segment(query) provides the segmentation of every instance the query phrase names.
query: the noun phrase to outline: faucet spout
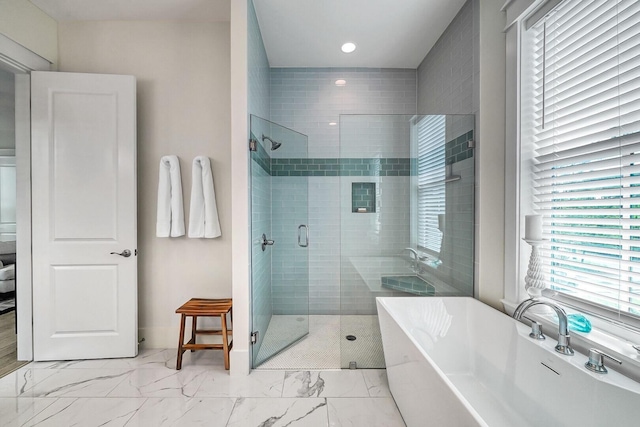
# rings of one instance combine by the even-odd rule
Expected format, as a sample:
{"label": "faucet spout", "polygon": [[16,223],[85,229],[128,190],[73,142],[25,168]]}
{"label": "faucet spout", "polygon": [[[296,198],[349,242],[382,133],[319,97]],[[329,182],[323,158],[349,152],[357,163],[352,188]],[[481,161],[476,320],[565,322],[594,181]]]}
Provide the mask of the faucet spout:
{"label": "faucet spout", "polygon": [[404,251],[409,251],[412,255],[413,253],[414,267],[414,271],[418,273],[419,273],[420,266],[419,263],[419,257],[418,252],[414,249],[410,247],[408,247],[403,250]]}
{"label": "faucet spout", "polygon": [[573,355],[574,352],[570,345],[570,339],[568,331],[568,324],[566,312],[560,307],[552,303],[546,301],[542,301],[531,298],[524,301],[516,308],[513,314],[513,318],[516,320],[520,320],[526,311],[530,308],[537,305],[544,305],[553,309],[556,313],[558,317],[558,343],[555,348],[555,351],[567,355]]}

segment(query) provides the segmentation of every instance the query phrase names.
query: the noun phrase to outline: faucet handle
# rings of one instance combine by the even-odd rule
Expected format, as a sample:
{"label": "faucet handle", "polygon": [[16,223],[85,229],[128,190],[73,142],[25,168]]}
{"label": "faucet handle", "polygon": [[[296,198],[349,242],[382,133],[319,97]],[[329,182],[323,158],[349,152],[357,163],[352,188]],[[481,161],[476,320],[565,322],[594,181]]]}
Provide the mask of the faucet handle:
{"label": "faucet handle", "polygon": [[523,317],[531,322],[531,327],[532,329],[530,334],[528,335],[532,338],[538,340],[545,340],[546,338],[543,333],[542,330],[542,326],[540,323],[530,317],[524,316]]}
{"label": "faucet handle", "polygon": [[604,374],[608,372],[604,365],[604,357],[608,358],[619,364],[622,364],[622,362],[614,357],[599,350],[594,348],[589,348],[588,360],[585,364],[586,368],[594,372]]}
{"label": "faucet handle", "polygon": [[640,353],[640,345],[632,345],[633,348],[639,353]]}

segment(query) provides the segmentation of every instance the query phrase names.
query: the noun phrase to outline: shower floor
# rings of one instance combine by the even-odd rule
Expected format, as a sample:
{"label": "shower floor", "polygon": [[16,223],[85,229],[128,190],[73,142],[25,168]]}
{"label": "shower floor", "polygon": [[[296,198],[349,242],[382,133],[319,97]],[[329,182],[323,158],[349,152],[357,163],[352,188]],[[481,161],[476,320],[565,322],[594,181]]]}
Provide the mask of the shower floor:
{"label": "shower floor", "polygon": [[[309,320],[309,335],[285,350],[257,366],[258,369],[280,370],[299,369],[335,369],[348,368],[351,361],[355,361],[358,368],[384,368],[384,358],[377,315],[310,315]],[[300,321],[300,316],[274,315],[271,319],[256,360],[262,361],[275,351],[301,334],[300,329],[306,323]],[[354,335],[357,340],[347,341],[346,335]]]}

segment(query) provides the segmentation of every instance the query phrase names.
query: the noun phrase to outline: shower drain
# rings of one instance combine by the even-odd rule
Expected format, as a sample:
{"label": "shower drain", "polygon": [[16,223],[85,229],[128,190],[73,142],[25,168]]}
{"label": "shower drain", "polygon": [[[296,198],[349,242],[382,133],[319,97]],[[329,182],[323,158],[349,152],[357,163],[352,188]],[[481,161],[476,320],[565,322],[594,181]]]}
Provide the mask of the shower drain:
{"label": "shower drain", "polygon": [[346,339],[350,341],[354,341],[356,340],[356,336],[354,335],[348,335],[347,334]]}

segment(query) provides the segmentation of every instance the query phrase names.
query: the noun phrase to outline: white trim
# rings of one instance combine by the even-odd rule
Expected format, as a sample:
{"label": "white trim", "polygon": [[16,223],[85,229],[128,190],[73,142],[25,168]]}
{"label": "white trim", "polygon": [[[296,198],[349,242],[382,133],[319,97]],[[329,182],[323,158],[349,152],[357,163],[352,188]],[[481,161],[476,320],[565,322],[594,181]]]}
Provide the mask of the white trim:
{"label": "white trim", "polygon": [[231,163],[232,189],[232,290],[234,318],[234,340],[231,352],[230,376],[244,376],[249,374],[251,361],[249,348],[250,324],[250,255],[249,178],[249,152],[248,148],[249,132],[248,99],[248,7],[247,0],[232,0],[230,25],[231,43]]}
{"label": "white trim", "polygon": [[27,73],[33,70],[47,71],[50,70],[51,63],[48,61],[2,34],[0,34],[0,68],[7,70],[14,73]]}
{"label": "white trim", "polygon": [[51,67],[50,62],[44,59],[0,33],[0,68],[15,74],[15,134],[16,142],[15,146],[16,166],[16,225],[17,229],[16,256],[19,261],[16,266],[17,270],[16,290],[17,294],[17,360],[33,360],[32,293],[31,225],[31,165],[30,81],[29,71],[48,71]]}
{"label": "white trim", "polygon": [[506,31],[506,83],[507,91],[506,95],[505,166],[505,219],[504,224],[505,228],[504,275],[504,297],[509,300],[518,300],[517,287],[512,285],[519,282],[520,270],[519,268],[520,248],[518,237],[520,233],[520,206],[519,202],[520,188],[520,75],[521,64],[519,52],[520,40],[520,25],[513,25]]}
{"label": "white trim", "polygon": [[32,294],[31,213],[31,134],[30,111],[30,74],[15,75],[16,95],[15,107],[16,119],[16,224],[16,260],[17,292],[17,360],[32,360],[33,356]]}

